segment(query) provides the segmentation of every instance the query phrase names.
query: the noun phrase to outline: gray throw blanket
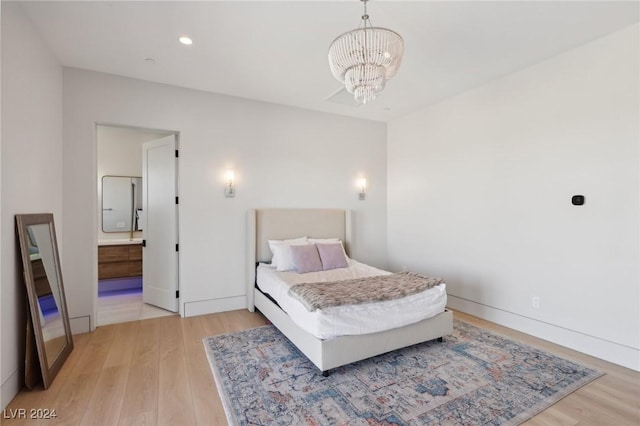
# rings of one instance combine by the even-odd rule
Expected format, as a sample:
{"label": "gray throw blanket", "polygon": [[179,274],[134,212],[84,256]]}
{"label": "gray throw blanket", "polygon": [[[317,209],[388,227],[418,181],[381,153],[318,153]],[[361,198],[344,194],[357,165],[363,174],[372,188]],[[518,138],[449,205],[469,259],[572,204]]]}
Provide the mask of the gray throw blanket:
{"label": "gray throw blanket", "polygon": [[352,279],[332,282],[306,283],[293,285],[289,290],[288,294],[302,303],[309,312],[316,310],[345,305],[353,305],[397,299],[418,293],[443,283],[441,278],[425,277],[411,272],[403,272],[395,274]]}

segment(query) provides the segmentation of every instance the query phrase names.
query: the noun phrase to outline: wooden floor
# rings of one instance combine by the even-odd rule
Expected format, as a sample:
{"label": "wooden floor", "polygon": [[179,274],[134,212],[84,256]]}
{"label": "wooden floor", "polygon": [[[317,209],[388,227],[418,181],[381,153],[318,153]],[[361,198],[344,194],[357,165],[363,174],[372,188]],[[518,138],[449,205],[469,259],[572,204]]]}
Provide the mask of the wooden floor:
{"label": "wooden floor", "polygon": [[[5,410],[1,423],[8,425],[22,424],[113,425],[173,424],[178,425],[225,425],[226,419],[202,344],[204,337],[246,329],[265,324],[262,315],[243,310],[186,318],[174,316],[135,321],[98,327],[94,333],[74,336],[75,348],[49,390],[21,391]],[[526,423],[526,425],[640,425],[640,373],[635,372],[464,314],[454,313],[455,317],[603,371],[607,374],[575,392]],[[53,420],[7,419],[16,409],[56,409],[57,418]]]}
{"label": "wooden floor", "polygon": [[163,316],[176,315],[176,314],[143,302],[142,290],[138,291],[129,291],[111,292],[100,294],[97,301],[97,325],[99,326],[145,319],[155,318]]}

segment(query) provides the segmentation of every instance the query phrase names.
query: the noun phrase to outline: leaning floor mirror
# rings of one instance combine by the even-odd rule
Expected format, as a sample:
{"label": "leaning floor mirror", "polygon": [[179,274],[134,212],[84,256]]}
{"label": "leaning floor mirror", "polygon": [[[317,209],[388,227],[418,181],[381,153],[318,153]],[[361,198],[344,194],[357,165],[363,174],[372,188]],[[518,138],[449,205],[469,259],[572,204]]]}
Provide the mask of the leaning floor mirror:
{"label": "leaning floor mirror", "polygon": [[44,389],[48,388],[73,349],[73,342],[66,303],[55,231],[53,213],[16,215],[16,224],[28,301],[33,334],[35,341]]}

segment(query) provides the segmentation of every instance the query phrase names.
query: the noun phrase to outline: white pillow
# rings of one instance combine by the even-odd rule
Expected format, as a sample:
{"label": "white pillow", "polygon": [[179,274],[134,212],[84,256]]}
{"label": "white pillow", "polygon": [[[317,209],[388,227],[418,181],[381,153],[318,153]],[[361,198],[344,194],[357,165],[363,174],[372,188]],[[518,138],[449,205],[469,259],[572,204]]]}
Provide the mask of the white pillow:
{"label": "white pillow", "polygon": [[[289,267],[293,262],[290,251],[288,248],[289,245],[296,245],[307,244],[307,236],[293,239],[283,240],[268,240],[268,244],[272,255],[271,267],[278,268],[280,263],[283,263],[284,267]],[[280,248],[285,247],[288,250],[281,249]],[[289,268],[284,270],[290,270]]]}
{"label": "white pillow", "polygon": [[319,244],[328,243],[335,243],[340,242],[340,239],[336,237],[337,238],[326,238],[322,239],[312,238],[308,238],[308,242],[311,243],[321,243]]}
{"label": "white pillow", "polygon": [[274,254],[273,258],[277,260],[276,266],[276,270],[280,272],[287,271],[296,270],[296,266],[291,248],[293,246],[308,245],[308,243],[303,243],[299,244],[280,244],[274,246]]}

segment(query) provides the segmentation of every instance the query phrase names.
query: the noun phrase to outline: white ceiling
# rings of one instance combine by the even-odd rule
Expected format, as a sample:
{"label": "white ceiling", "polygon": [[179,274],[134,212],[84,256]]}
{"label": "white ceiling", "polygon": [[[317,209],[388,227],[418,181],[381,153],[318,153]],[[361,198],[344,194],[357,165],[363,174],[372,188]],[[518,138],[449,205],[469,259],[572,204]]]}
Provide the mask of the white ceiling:
{"label": "white ceiling", "polygon": [[[327,47],[337,35],[359,26],[363,7],[358,0],[324,1],[263,1],[189,1],[100,2],[70,1],[21,2],[25,11],[63,65],[207,91],[374,120],[387,121],[563,52],[639,21],[639,2],[580,2],[500,1],[496,2],[422,1],[369,1],[369,14],[374,25],[387,27],[401,34],[405,41],[405,55],[399,71],[376,101],[363,106],[347,105],[325,100],[342,87],[330,74],[327,59]],[[177,37],[184,34],[193,38],[194,44],[188,47],[177,43]]]}

